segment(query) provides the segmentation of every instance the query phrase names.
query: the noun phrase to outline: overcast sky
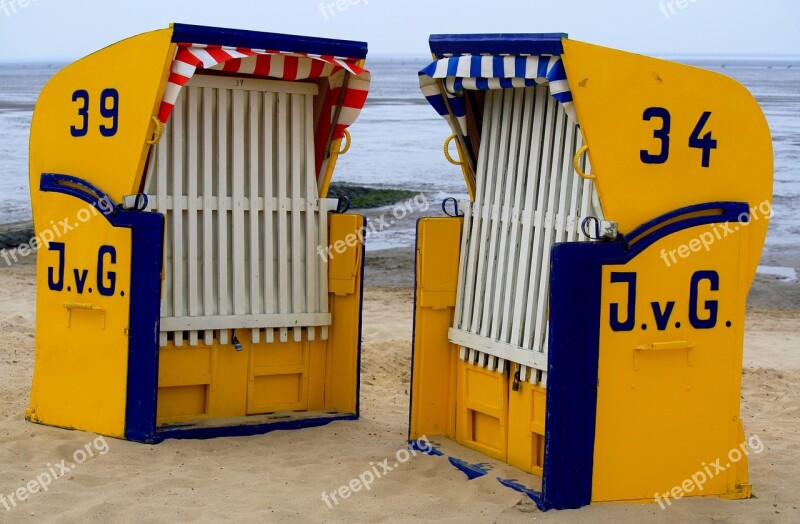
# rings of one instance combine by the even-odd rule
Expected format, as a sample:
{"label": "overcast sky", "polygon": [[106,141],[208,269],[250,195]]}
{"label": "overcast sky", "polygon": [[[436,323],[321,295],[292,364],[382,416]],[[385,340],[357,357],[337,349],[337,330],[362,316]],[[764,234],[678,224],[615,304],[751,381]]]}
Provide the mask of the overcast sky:
{"label": "overcast sky", "polygon": [[371,54],[396,54],[428,56],[427,38],[430,33],[496,32],[566,32],[574,39],[646,54],[667,55],[698,54],[704,55],[743,54],[800,55],[800,0],[608,0],[604,1],[554,0],[545,2],[532,0],[443,1],[431,0],[339,0],[340,10],[334,0],[259,0],[130,0],[123,2],[107,0],[0,0],[0,61],[19,61],[75,59],[126,37],[167,26],[171,22],[176,22],[369,41]]}

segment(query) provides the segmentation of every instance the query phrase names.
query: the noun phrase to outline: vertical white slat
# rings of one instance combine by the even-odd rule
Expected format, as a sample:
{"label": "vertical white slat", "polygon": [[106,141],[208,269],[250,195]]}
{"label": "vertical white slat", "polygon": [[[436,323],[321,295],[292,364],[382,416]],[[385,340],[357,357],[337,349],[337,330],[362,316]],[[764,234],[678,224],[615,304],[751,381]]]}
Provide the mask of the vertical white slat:
{"label": "vertical white slat", "polygon": [[544,177],[542,173],[543,151],[545,136],[547,132],[546,109],[548,101],[548,95],[546,87],[536,87],[534,93],[535,102],[534,106],[532,135],[528,161],[527,180],[520,247],[520,253],[519,278],[516,285],[513,323],[510,343],[520,346],[524,335],[528,296],[531,288],[530,269],[536,257],[532,244],[535,235],[534,224],[536,217],[536,209],[540,191],[540,186]]}
{"label": "vertical white slat", "polygon": [[244,207],[246,122],[245,117],[245,95],[244,91],[237,89],[232,91],[232,135],[229,149],[232,153],[232,185],[231,189],[232,221],[232,254],[233,290],[233,313],[238,316],[246,314],[247,310],[246,281],[247,281],[246,266],[245,224]]}
{"label": "vertical white slat", "polygon": [[[569,217],[568,220],[567,241],[572,242],[577,241],[580,227],[580,196],[583,180],[572,170],[570,175],[573,180],[570,190]],[[580,141],[580,131],[576,124],[573,123],[572,136],[573,149],[572,154],[573,156],[581,146]]]}
{"label": "vertical white slat", "polygon": [[[287,196],[286,179],[289,174],[289,141],[291,129],[290,122],[289,102],[287,94],[278,92],[278,106],[277,110],[278,130],[278,168],[277,173],[278,217],[278,275],[279,297],[279,313],[291,313],[289,289],[295,285],[292,279],[289,264],[290,255],[289,226],[287,222]],[[288,342],[288,333],[287,328],[280,328],[280,342]]]}
{"label": "vertical white slat", "polygon": [[[172,226],[171,230],[173,251],[173,315],[182,317],[186,311],[184,307],[185,290],[184,285],[185,274],[184,247],[184,235],[183,216],[184,212],[183,199],[183,181],[185,170],[185,139],[186,134],[185,119],[185,97],[179,97],[172,115],[173,132],[172,137],[172,175],[171,179],[172,185],[171,192],[173,203]],[[176,346],[183,346],[183,332],[174,332],[174,341]]]}
{"label": "vertical white slat", "polygon": [[525,93],[524,89],[512,89],[513,96],[512,100],[513,104],[507,167],[502,174],[505,181],[503,189],[500,218],[500,236],[497,253],[497,260],[494,272],[496,275],[492,292],[494,294],[490,337],[496,341],[500,335],[503,319],[508,316],[508,310],[503,297],[509,293],[508,282],[514,280],[508,265],[508,258],[512,250],[509,246],[509,238],[512,226],[514,197],[517,192],[517,186],[524,182],[518,176],[517,167],[519,163],[519,151],[521,136],[522,115]]}
{"label": "vertical white slat", "polygon": [[[328,292],[329,286],[328,261],[328,257],[318,257],[320,296],[320,312],[325,313],[329,313],[329,297]],[[319,222],[318,239],[319,237],[319,245],[326,249],[329,243],[328,228],[328,210],[325,206],[324,201],[320,199],[320,208],[318,216]],[[320,340],[327,340],[329,332],[328,326],[322,326],[320,330]]]}
{"label": "vertical white slat", "polygon": [[480,201],[480,218],[477,222],[480,226],[480,233],[476,241],[477,251],[477,262],[475,282],[475,289],[472,306],[472,320],[468,331],[478,333],[481,328],[480,324],[482,319],[483,298],[487,275],[487,253],[486,246],[490,236],[490,228],[492,207],[491,203],[494,192],[498,159],[500,137],[502,126],[503,104],[503,92],[494,93],[494,99],[491,115],[491,131],[488,136],[482,137],[482,141],[488,139],[486,158],[486,164],[483,177],[484,187]]}
{"label": "vertical white slat", "polygon": [[[216,313],[215,302],[214,269],[213,216],[214,144],[214,91],[210,88],[202,88],[202,139],[203,143],[202,184],[203,203],[202,218],[203,237],[202,248],[203,270],[202,288],[203,300],[203,315],[211,316]],[[203,338],[206,345],[212,345],[214,335],[213,330],[205,330]]]}
{"label": "vertical white slat", "polygon": [[521,257],[529,257],[529,253],[523,253],[521,242],[522,233],[523,211],[528,183],[534,187],[536,183],[535,177],[528,179],[528,165],[531,148],[539,145],[531,143],[535,104],[535,88],[524,88],[524,104],[522,112],[522,118],[520,144],[517,154],[519,158],[516,173],[516,182],[513,205],[513,217],[509,236],[507,266],[508,274],[503,291],[503,317],[499,340],[510,343],[516,297],[515,293],[519,286],[519,279],[525,279],[519,272]]}
{"label": "vertical white slat", "polygon": [[[305,203],[306,253],[306,311],[310,313],[316,313],[320,311],[319,264],[319,257],[317,253],[318,238],[317,225],[318,221],[315,215],[314,203],[319,201],[315,172],[315,158],[313,124],[313,115],[314,103],[313,96],[302,96],[304,117],[302,133],[303,142],[301,151],[305,153],[303,166],[305,189],[302,195]],[[312,341],[316,338],[315,327],[307,327],[308,340]]]}
{"label": "vertical white slat", "polygon": [[[582,186],[581,203],[580,214],[581,220],[586,217],[591,215],[591,196],[594,189],[592,180],[587,179],[582,179]],[[585,155],[581,161],[581,166],[585,173],[590,173],[591,171],[588,159],[588,155]],[[580,239],[584,241],[590,240],[580,229]],[[579,147],[583,145],[581,139]]]}
{"label": "vertical white slat", "polygon": [[[169,161],[168,149],[167,144],[171,143],[172,125],[167,125],[161,142],[157,147],[157,171],[156,190],[157,210],[165,216],[165,240],[164,247],[165,251],[163,272],[164,278],[162,285],[161,317],[172,316],[172,246],[169,239],[172,216],[171,212],[168,208],[167,176]],[[159,335],[159,345],[164,348],[168,342],[168,333],[162,331]]]}
{"label": "vertical white slat", "polygon": [[[301,128],[305,122],[302,113],[303,105],[299,95],[290,95],[291,131],[290,151],[291,159],[291,185],[290,189],[291,211],[291,229],[292,303],[291,313],[302,313],[306,311],[306,294],[305,290],[306,282],[303,260],[305,243],[302,228],[301,215],[304,205],[301,197],[302,193],[304,173],[302,167],[302,162],[305,153],[301,148],[302,132]],[[302,338],[302,328],[294,327],[294,341],[299,342]]]}
{"label": "vertical white slat", "polygon": [[[464,215],[462,227],[462,236],[459,256],[456,305],[454,315],[454,321],[457,328],[461,328],[461,320],[464,308],[464,289],[466,280],[468,253],[470,249],[471,230],[473,222],[473,207],[472,202],[468,200],[460,201],[459,206]],[[461,351],[461,360],[464,360],[464,349],[462,346]]]}
{"label": "vertical white slat", "polygon": [[548,203],[553,154],[553,142],[556,134],[557,114],[555,106],[558,102],[551,98],[547,101],[547,105],[544,140],[542,147],[542,161],[539,174],[539,185],[534,226],[534,240],[529,275],[530,282],[529,291],[526,301],[525,323],[522,347],[532,349],[531,342],[535,333],[539,290],[538,284],[541,277],[542,265],[542,254],[547,215],[547,203]]}
{"label": "vertical white slat", "polygon": [[568,234],[568,225],[570,214],[570,200],[573,184],[576,180],[577,176],[574,172],[572,162],[575,151],[575,144],[574,121],[565,114],[564,135],[565,133],[562,155],[560,178],[561,181],[560,192],[557,206],[558,212],[556,219],[554,242],[563,242],[567,240]]}
{"label": "vertical white slat", "polygon": [[[566,141],[571,126],[566,113],[561,104],[556,104],[557,126],[553,149],[554,156],[551,171],[551,182],[548,200],[548,211],[551,219],[546,222],[546,226],[542,256],[542,269],[540,273],[536,326],[534,337],[531,347],[542,354],[547,354],[547,306],[549,299],[549,270],[551,246],[556,235],[556,217],[561,211],[558,207],[560,195],[563,194],[561,187],[563,181]],[[539,380],[546,384],[546,372],[539,370]]]}
{"label": "vertical white slat", "polygon": [[[217,152],[217,198],[218,202],[217,221],[217,257],[218,315],[225,316],[230,315],[229,288],[229,276],[228,261],[230,254],[228,239],[228,181],[229,167],[229,148],[229,94],[227,90],[215,89],[217,97],[217,141],[215,145]],[[219,344],[228,344],[229,334],[227,330],[219,330]]]}
{"label": "vertical white slat", "polygon": [[[264,195],[263,229],[264,245],[263,261],[264,267],[263,280],[264,314],[275,314],[277,301],[277,281],[275,277],[275,267],[274,263],[276,238],[273,219],[275,209],[273,205],[275,169],[274,138],[275,114],[274,116],[275,95],[269,91],[263,94],[263,133],[262,138],[264,158],[264,169],[263,173]],[[265,338],[268,343],[274,342],[274,330],[268,327],[265,331]]]}
{"label": "vertical white slat", "polygon": [[512,139],[511,134],[511,126],[514,116],[513,104],[515,95],[515,89],[504,89],[502,97],[502,115],[500,137],[497,147],[497,161],[490,164],[487,179],[493,180],[492,189],[491,210],[488,233],[489,244],[483,247],[486,253],[484,286],[479,295],[482,299],[480,335],[489,336],[493,320],[493,306],[495,297],[494,288],[496,283],[497,271],[498,248],[500,242],[501,230],[504,226],[502,219],[503,196],[508,182],[508,168],[510,143]]}
{"label": "vertical white slat", "polygon": [[[197,201],[198,191],[199,155],[199,125],[200,95],[199,88],[191,87],[186,90],[188,99],[187,116],[187,132],[186,136],[187,160],[186,178],[187,184],[187,221],[186,234],[187,254],[185,268],[187,277],[188,311],[189,316],[197,316],[200,312],[200,307],[198,269],[198,205]],[[189,345],[198,346],[198,331],[189,331]]]}
{"label": "vertical white slat", "polygon": [[[258,202],[264,200],[260,182],[261,174],[261,127],[260,118],[262,113],[260,92],[255,91],[247,92],[249,98],[247,111],[248,129],[248,152],[249,198],[250,204],[248,213],[249,225],[249,276],[250,296],[249,313],[255,315],[262,314],[261,293],[262,286],[261,279],[261,239],[260,228]],[[257,344],[260,340],[260,329],[251,329],[251,342]]]}
{"label": "vertical white slat", "polygon": [[493,91],[486,92],[482,137],[479,150],[477,176],[475,189],[474,202],[471,208],[473,214],[471,228],[468,232],[470,241],[461,243],[469,248],[466,265],[467,271],[464,279],[462,296],[457,296],[457,300],[463,304],[462,316],[458,325],[460,329],[467,331],[471,329],[476,283],[477,261],[479,257],[479,240],[482,220],[481,216],[483,208],[482,202],[485,188],[486,173],[490,148],[489,139],[495,120],[492,116],[495,96]]}

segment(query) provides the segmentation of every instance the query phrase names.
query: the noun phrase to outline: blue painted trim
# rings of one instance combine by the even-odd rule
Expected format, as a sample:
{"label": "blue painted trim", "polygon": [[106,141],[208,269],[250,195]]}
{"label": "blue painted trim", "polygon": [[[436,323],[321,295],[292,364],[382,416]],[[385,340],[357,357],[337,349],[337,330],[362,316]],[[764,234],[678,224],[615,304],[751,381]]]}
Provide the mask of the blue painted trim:
{"label": "blue painted trim", "polygon": [[180,425],[160,427],[153,442],[158,442],[168,439],[207,439],[225,437],[248,436],[258,435],[279,430],[292,430],[323,426],[336,421],[351,421],[359,419],[357,414],[337,414],[332,416],[306,419],[280,421],[258,424],[216,427],[203,427]]}
{"label": "blue painted trim", "polygon": [[468,480],[472,480],[486,475],[491,468],[492,470],[492,465],[488,463],[480,463],[472,464],[463,460],[451,456],[447,458],[451,465],[466,475]]}
{"label": "blue painted trim", "polygon": [[497,477],[498,482],[504,486],[526,495],[536,504],[538,509],[545,512],[547,510],[542,503],[541,493],[527,487],[520,483],[515,479],[504,479],[500,477]]}
{"label": "blue painted trim", "polygon": [[360,272],[361,283],[360,287],[358,329],[358,350],[356,377],[357,377],[356,392],[356,404],[355,411],[356,419],[360,418],[360,403],[361,381],[362,351],[363,312],[364,282],[366,255],[366,242],[368,230],[367,225],[368,220],[366,216],[362,216],[363,221],[362,238],[362,252]]}
{"label": "blue painted trim", "polygon": [[[419,274],[418,261],[420,257],[414,256],[414,285],[413,302],[412,319],[411,362],[409,392],[409,408],[408,423],[407,440],[412,443],[411,433],[413,404],[414,398],[413,390],[414,382],[414,369],[416,346],[415,348],[417,321],[417,295]],[[419,248],[419,240],[420,224],[423,219],[427,217],[417,219],[415,235],[415,253]]]}
{"label": "blue painted trim", "polygon": [[[690,206],[665,214],[633,231],[630,242],[556,243],[551,250],[549,319],[548,376],[545,447],[542,504],[544,509],[570,509],[590,504],[592,495],[593,460],[596,418],[601,305],[602,271],[604,265],[624,265],[661,239],[683,230],[702,225],[737,220],[740,215],[749,213],[747,203],[717,202]],[[720,214],[700,216],[679,220],[682,215],[719,209]],[[583,319],[584,323],[576,330],[575,319]]]}
{"label": "blue painted trim", "polygon": [[61,193],[77,198],[97,207],[101,200],[113,204],[113,212],[102,214],[114,228],[131,228],[132,242],[131,273],[130,286],[127,291],[130,303],[129,320],[127,386],[125,425],[125,439],[146,442],[155,441],[158,364],[158,337],[160,321],[160,299],[163,253],[164,217],[160,213],[124,210],[115,203],[102,191],[88,182],[73,176],[54,174],[43,174],[40,181],[40,191]]}
{"label": "blue painted trim", "polygon": [[273,33],[174,23],[173,29],[172,43],[192,43],[224,46],[286,51],[360,59],[366,58],[369,45],[365,42],[322,38]]}
{"label": "blue painted trim", "polygon": [[436,55],[440,57],[447,54],[457,55],[468,54],[489,54],[498,55],[502,54],[517,55],[525,54],[532,55],[563,55],[562,39],[569,36],[565,33],[495,33],[493,34],[435,34],[430,36],[429,42],[431,51]]}

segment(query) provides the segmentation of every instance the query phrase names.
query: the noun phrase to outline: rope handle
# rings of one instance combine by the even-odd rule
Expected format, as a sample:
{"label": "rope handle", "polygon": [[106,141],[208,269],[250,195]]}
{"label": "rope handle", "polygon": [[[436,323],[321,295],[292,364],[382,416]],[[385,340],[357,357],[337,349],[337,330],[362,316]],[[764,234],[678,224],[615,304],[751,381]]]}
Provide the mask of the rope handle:
{"label": "rope handle", "polygon": [[[444,155],[449,162],[454,165],[459,166],[463,166],[465,162],[463,160],[455,161],[450,154],[449,148],[450,144],[453,140],[457,138],[457,135],[454,133],[445,140],[444,145]],[[460,147],[457,142],[457,150],[459,154],[459,158],[462,158]]]}
{"label": "rope handle", "polygon": [[593,174],[587,174],[581,169],[580,164],[581,156],[588,151],[589,148],[588,145],[583,145],[576,153],[573,159],[573,166],[576,172],[581,178],[589,180],[596,180],[597,176]]}
{"label": "rope handle", "polygon": [[164,124],[159,120],[157,116],[153,116],[152,119],[155,125],[154,137],[150,140],[146,140],[146,144],[151,145],[151,146],[157,144],[161,139],[163,135],[164,129]]}
{"label": "rope handle", "polygon": [[348,130],[347,129],[343,130],[345,145],[337,154],[342,155],[346,154],[349,150],[351,146],[351,136]]}

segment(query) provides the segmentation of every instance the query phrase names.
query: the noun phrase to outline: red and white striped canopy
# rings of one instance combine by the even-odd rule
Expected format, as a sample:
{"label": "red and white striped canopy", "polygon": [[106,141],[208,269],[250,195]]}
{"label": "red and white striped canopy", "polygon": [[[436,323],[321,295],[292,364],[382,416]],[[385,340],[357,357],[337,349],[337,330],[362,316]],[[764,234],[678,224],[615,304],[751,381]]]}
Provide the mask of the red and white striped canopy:
{"label": "red and white striped canopy", "polygon": [[[371,79],[370,73],[358,65],[359,59],[281,51],[199,44],[179,43],[171,69],[158,117],[161,122],[167,123],[181,89],[199,69],[204,69],[272,78],[290,81],[327,78],[329,83],[321,113],[315,129],[316,167],[318,177],[326,154],[325,148],[333,125],[333,140],[343,138],[345,129],[355,121],[366,101]],[[348,80],[343,99],[341,93],[346,74],[352,75]],[[333,121],[341,98],[342,104],[337,121]]]}

